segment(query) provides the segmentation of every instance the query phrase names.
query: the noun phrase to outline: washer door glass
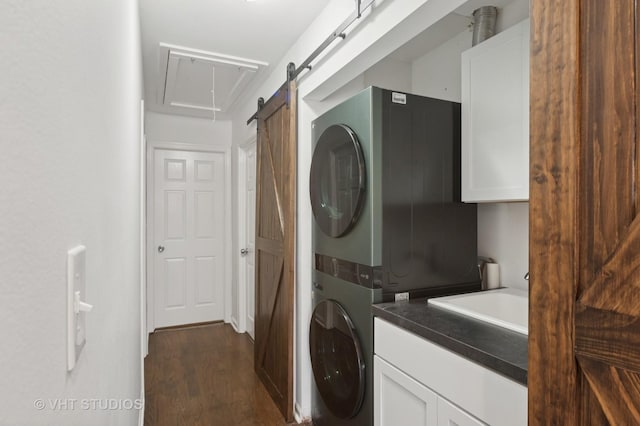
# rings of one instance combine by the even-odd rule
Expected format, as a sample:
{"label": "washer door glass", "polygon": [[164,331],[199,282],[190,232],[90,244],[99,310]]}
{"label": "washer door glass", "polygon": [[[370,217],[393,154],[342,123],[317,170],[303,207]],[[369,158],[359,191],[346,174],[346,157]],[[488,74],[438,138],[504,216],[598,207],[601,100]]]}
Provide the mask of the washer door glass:
{"label": "washer door glass", "polygon": [[365,366],[360,343],[351,320],[343,308],[336,302],[332,300],[324,300],[319,303],[313,311],[310,328],[310,348],[312,369],[318,391],[329,410],[337,417],[346,419],[355,416],[358,412],[362,404],[365,388]]}
{"label": "washer door glass", "polygon": [[324,233],[332,237],[339,237],[347,233],[355,224],[364,204],[366,171],[362,151],[356,135],[350,128],[344,125],[332,125],[325,130],[318,140],[312,159],[310,179],[310,194],[312,209],[316,222]]}

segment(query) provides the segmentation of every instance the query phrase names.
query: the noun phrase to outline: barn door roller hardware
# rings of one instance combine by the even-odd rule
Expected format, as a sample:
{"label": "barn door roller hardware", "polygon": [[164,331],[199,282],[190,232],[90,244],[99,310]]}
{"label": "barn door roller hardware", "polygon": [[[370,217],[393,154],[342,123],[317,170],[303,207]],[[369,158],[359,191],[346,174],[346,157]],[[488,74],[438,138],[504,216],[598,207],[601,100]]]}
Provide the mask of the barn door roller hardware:
{"label": "barn door roller hardware", "polygon": [[[344,32],[350,25],[362,16],[362,11],[373,4],[373,0],[364,0],[368,2],[363,8],[362,4],[363,0],[356,0],[356,8],[336,29],[325,41],[321,43],[301,65],[296,69],[291,70],[290,68],[293,63],[290,63],[287,68],[287,81],[274,93],[277,93],[281,90],[285,90],[288,83],[296,78],[303,70],[312,68],[311,62],[317,58],[336,38],[345,39],[346,35]],[[259,105],[258,111],[251,116],[247,121],[247,125],[257,118],[258,113],[261,108]],[[263,106],[273,98],[273,95],[271,98],[262,104]]]}
{"label": "barn door roller hardware", "polygon": [[294,80],[293,76],[296,69],[295,64],[292,62],[287,65],[287,79],[285,83],[273,94],[266,103],[263,97],[259,97],[257,103],[257,110],[256,112],[247,123],[247,125],[253,120],[258,118],[259,113],[267,106],[271,104],[274,99],[279,106],[279,102],[278,99],[282,100],[281,97],[284,96],[286,101],[286,106],[288,110],[290,101],[289,87],[289,83]]}

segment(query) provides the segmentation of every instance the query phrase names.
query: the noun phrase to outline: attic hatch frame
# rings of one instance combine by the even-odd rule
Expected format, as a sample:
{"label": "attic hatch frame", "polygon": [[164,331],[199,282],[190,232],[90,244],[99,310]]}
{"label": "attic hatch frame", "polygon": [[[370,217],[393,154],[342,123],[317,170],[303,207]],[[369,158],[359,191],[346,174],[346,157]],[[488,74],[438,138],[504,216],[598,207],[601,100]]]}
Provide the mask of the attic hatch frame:
{"label": "attic hatch frame", "polygon": [[266,102],[263,97],[258,98],[258,104],[257,111],[247,120],[246,124],[250,125],[252,121],[257,119],[259,111],[274,99],[281,90],[287,90],[289,82],[296,79],[299,74],[306,69],[311,70],[312,68],[311,62],[317,58],[335,39],[339,38],[343,40],[346,38],[345,30],[352,24],[362,16],[362,12],[373,4],[373,0],[369,1],[363,10],[362,5],[362,0],[356,0],[356,8],[310,55],[303,62],[297,69],[292,61],[287,66],[287,79]]}
{"label": "attic hatch frame", "polygon": [[[183,46],[167,43],[159,42],[159,54],[162,59],[159,65],[159,72],[165,76],[159,82],[157,89],[158,102],[166,106],[199,110],[210,111],[214,120],[217,112],[223,112],[229,109],[249,79],[249,75],[256,73],[270,64],[263,61]],[[184,101],[174,98],[180,63],[179,60],[189,60],[194,63],[206,64],[211,67],[211,76],[212,92],[209,98],[211,104],[194,103],[190,101]],[[215,91],[215,82],[218,75],[216,67],[223,71],[227,69],[237,69],[239,73],[235,77],[235,82],[230,85],[231,89],[227,92],[223,92],[221,97],[221,91]],[[216,101],[223,99],[221,105],[216,105]]]}

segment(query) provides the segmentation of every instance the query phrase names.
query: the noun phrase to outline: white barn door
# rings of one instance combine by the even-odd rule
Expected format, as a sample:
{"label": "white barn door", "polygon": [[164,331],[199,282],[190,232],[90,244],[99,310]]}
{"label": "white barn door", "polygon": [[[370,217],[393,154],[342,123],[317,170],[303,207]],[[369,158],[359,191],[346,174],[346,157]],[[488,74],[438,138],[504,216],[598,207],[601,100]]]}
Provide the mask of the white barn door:
{"label": "white barn door", "polygon": [[225,233],[226,188],[225,153],[156,149],[154,155],[154,201],[153,205],[154,269],[154,322],[156,328],[220,320],[224,318],[225,257],[224,253]]}

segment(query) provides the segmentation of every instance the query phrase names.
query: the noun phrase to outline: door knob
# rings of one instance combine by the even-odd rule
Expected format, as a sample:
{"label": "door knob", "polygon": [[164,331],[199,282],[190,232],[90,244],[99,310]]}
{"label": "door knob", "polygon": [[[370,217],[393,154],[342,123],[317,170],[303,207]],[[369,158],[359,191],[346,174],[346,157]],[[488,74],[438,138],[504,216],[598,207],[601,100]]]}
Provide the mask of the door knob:
{"label": "door knob", "polygon": [[248,254],[249,250],[245,248],[244,248],[240,250],[241,255],[244,255]]}
{"label": "door knob", "polygon": [[165,247],[160,245],[159,247],[158,245],[158,252],[160,253],[164,252],[165,248]]}

